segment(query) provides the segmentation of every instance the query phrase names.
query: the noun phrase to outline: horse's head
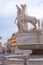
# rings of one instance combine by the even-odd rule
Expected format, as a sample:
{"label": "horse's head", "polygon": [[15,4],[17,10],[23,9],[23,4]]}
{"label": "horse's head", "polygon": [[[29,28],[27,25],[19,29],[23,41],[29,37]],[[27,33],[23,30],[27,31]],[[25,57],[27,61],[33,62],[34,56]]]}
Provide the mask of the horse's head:
{"label": "horse's head", "polygon": [[26,8],[26,4],[21,4],[22,9],[25,9]]}
{"label": "horse's head", "polygon": [[17,5],[16,6],[18,10],[20,10],[22,9]]}
{"label": "horse's head", "polygon": [[16,4],[17,10],[17,14],[21,14],[21,8],[17,5]]}
{"label": "horse's head", "polygon": [[26,15],[28,15],[27,6],[26,4],[21,4],[22,12]]}

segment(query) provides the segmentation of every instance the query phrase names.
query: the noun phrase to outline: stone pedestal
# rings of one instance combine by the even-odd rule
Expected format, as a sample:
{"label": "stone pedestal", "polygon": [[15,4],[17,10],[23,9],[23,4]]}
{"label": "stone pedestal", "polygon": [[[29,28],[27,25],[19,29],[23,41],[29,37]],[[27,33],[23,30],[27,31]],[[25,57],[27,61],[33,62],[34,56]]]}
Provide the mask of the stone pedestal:
{"label": "stone pedestal", "polygon": [[40,32],[28,33],[30,32],[26,33],[18,33],[16,37],[16,43],[19,49],[26,49],[30,50],[39,49],[43,49],[43,33],[42,32],[38,33]]}
{"label": "stone pedestal", "polygon": [[19,49],[26,50],[32,50],[32,52],[29,56],[28,58],[27,65],[43,65],[43,32],[37,32],[31,33],[33,32],[29,32],[27,33],[21,33],[17,34],[16,38],[16,42]]}

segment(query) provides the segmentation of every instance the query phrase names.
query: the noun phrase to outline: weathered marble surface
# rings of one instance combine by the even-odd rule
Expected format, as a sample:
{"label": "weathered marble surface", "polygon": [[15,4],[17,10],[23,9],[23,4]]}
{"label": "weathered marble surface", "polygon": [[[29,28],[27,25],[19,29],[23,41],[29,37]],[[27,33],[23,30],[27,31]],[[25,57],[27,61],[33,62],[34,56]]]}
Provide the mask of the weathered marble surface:
{"label": "weathered marble surface", "polygon": [[30,65],[43,65],[43,55],[30,55],[27,61],[27,64]]}
{"label": "weathered marble surface", "polygon": [[[40,49],[38,48],[43,49],[43,33],[41,32],[42,33],[35,32],[33,33],[21,33],[17,34],[16,39],[16,44],[19,46],[24,48],[25,45],[26,49],[28,47],[28,49]],[[26,46],[27,46],[27,47],[26,47]]]}

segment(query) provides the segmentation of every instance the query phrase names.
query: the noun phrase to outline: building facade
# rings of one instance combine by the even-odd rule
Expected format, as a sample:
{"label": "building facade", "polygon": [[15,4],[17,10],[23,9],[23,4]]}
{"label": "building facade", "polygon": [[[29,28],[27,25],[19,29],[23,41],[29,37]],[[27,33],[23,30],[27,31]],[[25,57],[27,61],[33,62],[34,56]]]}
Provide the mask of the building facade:
{"label": "building facade", "polygon": [[16,37],[15,33],[13,34],[12,35],[10,39],[8,39],[6,46],[7,44],[7,52],[14,52],[15,51],[16,43]]}

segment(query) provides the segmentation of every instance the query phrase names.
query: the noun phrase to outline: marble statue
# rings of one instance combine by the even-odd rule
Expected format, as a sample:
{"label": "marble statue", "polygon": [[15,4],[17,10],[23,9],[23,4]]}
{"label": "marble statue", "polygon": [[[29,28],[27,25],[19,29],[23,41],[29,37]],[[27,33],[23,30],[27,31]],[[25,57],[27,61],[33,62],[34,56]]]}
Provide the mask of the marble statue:
{"label": "marble statue", "polygon": [[34,27],[34,29],[37,29],[36,23],[37,24],[38,22],[38,29],[41,29],[40,28],[40,21],[35,17],[29,16],[27,13],[27,9],[26,4],[23,5],[22,3],[20,8],[18,5],[16,5],[17,9],[17,19],[16,17],[17,21],[17,24],[19,31],[28,31],[27,23],[31,23]]}
{"label": "marble statue", "polygon": [[16,4],[17,10],[17,15],[16,20],[17,18],[17,26],[19,31],[28,31],[28,29],[27,22],[20,20],[19,21],[19,17],[24,17],[20,14],[24,14],[23,15],[25,14],[21,8],[17,5]]}

